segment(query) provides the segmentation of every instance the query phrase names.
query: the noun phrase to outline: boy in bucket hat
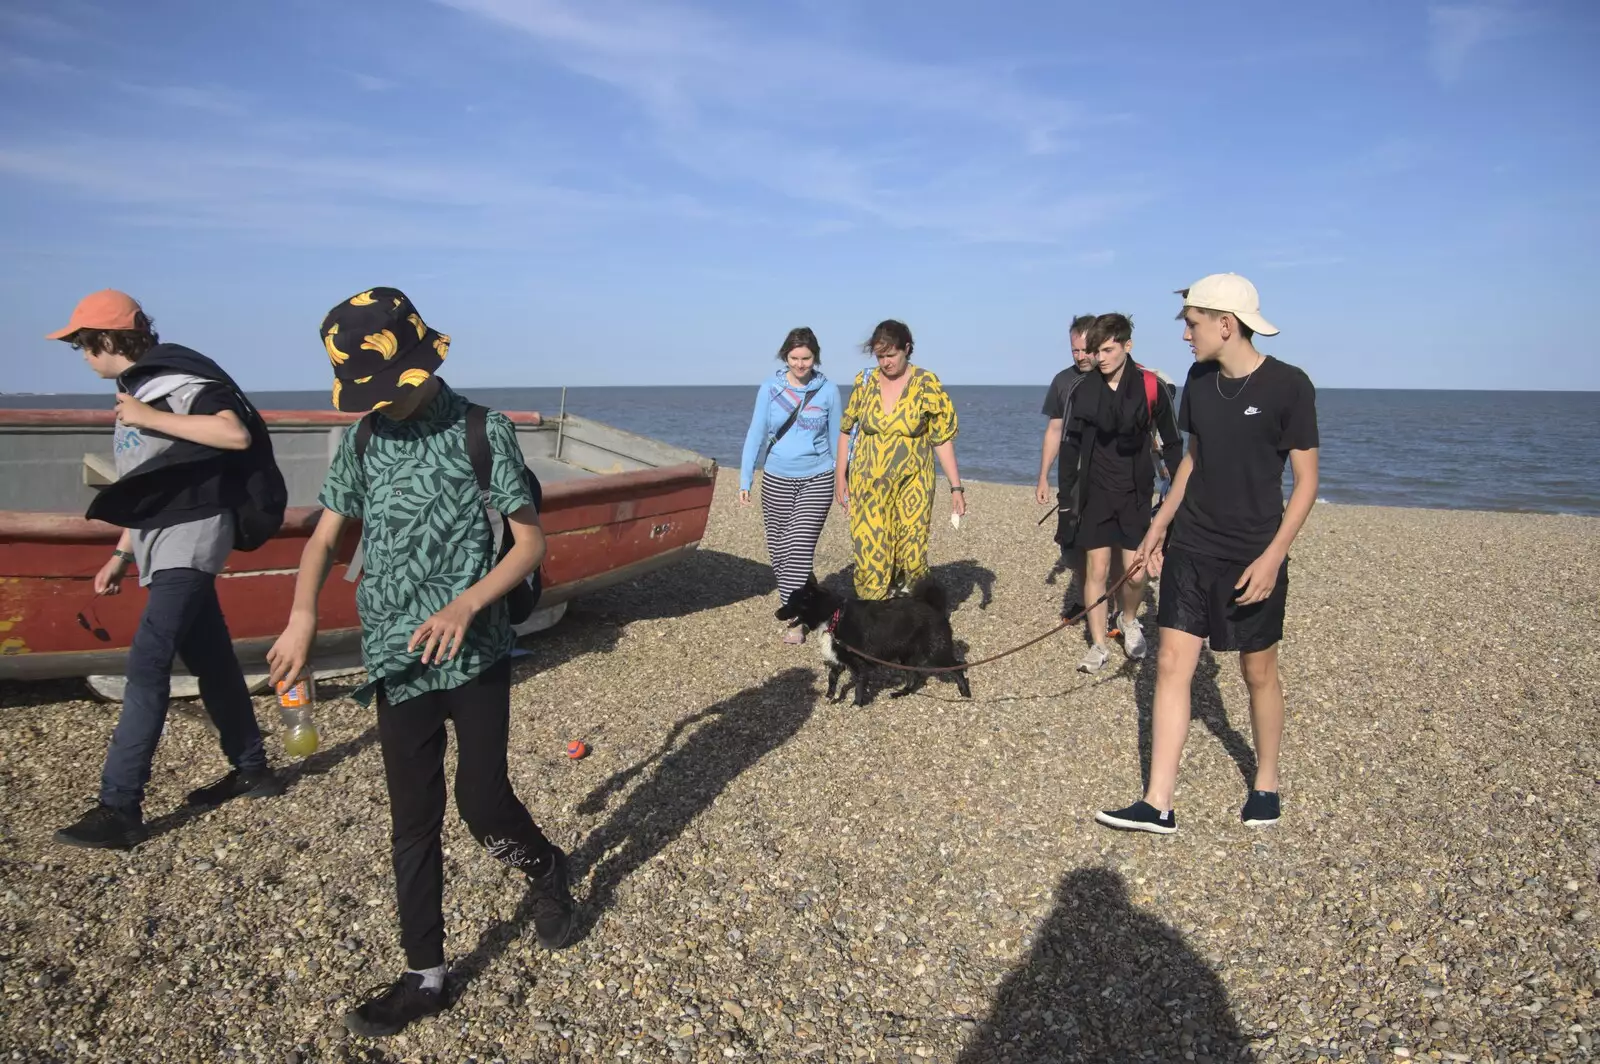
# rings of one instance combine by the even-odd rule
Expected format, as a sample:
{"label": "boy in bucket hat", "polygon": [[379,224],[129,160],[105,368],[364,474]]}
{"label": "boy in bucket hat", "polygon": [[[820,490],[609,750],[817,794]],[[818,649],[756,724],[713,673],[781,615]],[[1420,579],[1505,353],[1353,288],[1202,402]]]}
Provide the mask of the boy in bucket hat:
{"label": "boy in bucket hat", "polygon": [[92,581],[95,595],[118,595],[129,564],[135,562],[148,598],[127,654],[125,697],[103,766],[98,802],[79,821],[54,833],[56,843],[89,848],[132,849],[148,837],[141,810],[154,753],[167,721],[173,660],[181,659],[199,681],[202,701],[233,769],[223,779],[188,794],[190,806],[215,806],[237,797],[265,798],[282,794],[285,785],[268,763],[251,698],[217,596],[216,581],[236,543],[248,550],[260,543],[242,542],[239,508],[251,470],[273,466],[264,424],[228,375],[215,362],[186,347],[163,342],[137,300],[109,288],[81,299],[67,325],[46,337],[71,344],[97,376],[117,381],[114,457],[117,480],[97,495],[86,516],[124,527],[116,549]]}
{"label": "boy in bucket hat", "polygon": [[[344,434],[319,497],[324,511],[302,555],[290,621],[268,656],[273,682],[292,680],[305,671],[316,629],[316,602],[346,520],[362,521],[363,574],[356,592],[368,682],[355,696],[365,703],[374,697],[392,818],[392,853],[407,971],[346,1014],[345,1026],[362,1036],[387,1036],[444,1007],[441,826],[445,810],[445,720],[453,720],[457,744],[456,804],[473,835],[494,856],[527,876],[539,943],[553,950],[565,944],[574,921],[566,855],[546,838],[512,789],[507,773],[512,629],[503,597],[543,561],[545,544],[513,425],[502,414],[488,413],[484,423],[492,464],[487,501],[481,495],[469,451],[469,403],[436,375],[448,352],[449,338],[429,328],[403,292],[374,287],[340,303],[328,313],[321,327],[322,343],[334,370],[333,403],[341,411],[367,414],[371,432],[362,445],[359,426]],[[497,564],[485,502],[504,516],[514,543]]]}
{"label": "boy in bucket hat", "polygon": [[[1101,811],[1095,819],[1110,827],[1167,834],[1177,831],[1172,804],[1181,753],[1190,721],[1190,686],[1204,642],[1214,651],[1237,651],[1248,692],[1258,768],[1240,817],[1247,826],[1269,825],[1279,820],[1279,752],[1285,711],[1277,661],[1288,590],[1288,551],[1317,498],[1319,445],[1314,388],[1304,371],[1255,350],[1254,335],[1275,336],[1279,330],[1262,316],[1255,286],[1236,274],[1213,274],[1180,291],[1185,335],[1195,358],[1183,390],[1177,425],[1190,439],[1166,497],[1135,557],[1162,578],[1158,614],[1161,640],[1153,712],[1149,782],[1143,799],[1124,809]],[[1283,503],[1282,476],[1286,458],[1295,480],[1287,506]]]}

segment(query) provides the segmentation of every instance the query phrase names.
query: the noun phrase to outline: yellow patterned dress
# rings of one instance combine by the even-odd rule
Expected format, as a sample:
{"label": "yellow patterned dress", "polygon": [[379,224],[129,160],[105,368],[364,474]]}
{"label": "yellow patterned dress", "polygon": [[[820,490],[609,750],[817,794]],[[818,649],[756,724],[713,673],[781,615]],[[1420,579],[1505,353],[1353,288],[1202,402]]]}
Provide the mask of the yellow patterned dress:
{"label": "yellow patterned dress", "polygon": [[854,586],[858,598],[884,599],[895,584],[908,588],[928,572],[927,560],[935,485],[933,448],[953,439],[957,433],[957,417],[952,402],[933,373],[912,366],[906,388],[891,413],[884,413],[876,369],[861,372],[857,377],[840,424],[842,433],[857,430],[849,463],[850,525],[854,548]]}

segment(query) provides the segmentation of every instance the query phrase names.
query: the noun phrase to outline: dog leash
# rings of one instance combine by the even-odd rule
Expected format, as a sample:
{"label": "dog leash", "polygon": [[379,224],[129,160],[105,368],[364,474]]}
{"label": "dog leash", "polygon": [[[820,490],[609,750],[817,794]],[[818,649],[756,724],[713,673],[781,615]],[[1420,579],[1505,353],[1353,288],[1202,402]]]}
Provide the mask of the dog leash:
{"label": "dog leash", "polygon": [[867,654],[835,638],[834,642],[841,648],[871,663],[901,671],[934,674],[964,671],[992,663],[1031,647],[1055,635],[1086,617],[1090,611],[1107,602],[1126,582],[1144,568],[1142,562],[1126,572],[1105,591],[1094,603],[1087,605],[1075,614],[1062,620],[1058,625],[1042,634],[1020,645],[978,661],[951,666],[933,667],[911,666],[882,660]]}

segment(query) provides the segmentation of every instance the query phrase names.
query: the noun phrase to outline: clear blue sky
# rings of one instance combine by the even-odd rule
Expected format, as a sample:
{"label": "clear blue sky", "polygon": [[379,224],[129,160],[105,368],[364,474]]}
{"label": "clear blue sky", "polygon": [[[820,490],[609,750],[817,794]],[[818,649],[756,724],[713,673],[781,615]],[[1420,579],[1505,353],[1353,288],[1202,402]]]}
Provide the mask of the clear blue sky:
{"label": "clear blue sky", "polygon": [[1187,365],[1171,291],[1213,270],[1250,275],[1283,334],[1262,348],[1305,367],[1321,386],[1600,388],[1600,359],[1585,305],[1600,285],[1599,3],[1375,0],[1319,5],[1268,0],[976,3],[935,0],[653,3],[636,0],[287,0],[258,4],[0,0],[0,391],[96,390],[70,349],[40,339],[90,289],[123,287],[145,302],[165,337],[213,354],[253,388],[325,388],[330,376],[315,329],[333,302],[376,284],[405,288],[428,321],[455,338],[446,374],[463,385],[742,384],[770,371],[777,342],[795,324],[816,328],[832,375],[848,379],[863,363],[854,348],[881,317],[903,317],[916,331],[918,360],[954,383],[1043,383],[1066,359],[1065,323],[1074,313],[1118,309],[1134,315],[1138,357],[1176,373]]}

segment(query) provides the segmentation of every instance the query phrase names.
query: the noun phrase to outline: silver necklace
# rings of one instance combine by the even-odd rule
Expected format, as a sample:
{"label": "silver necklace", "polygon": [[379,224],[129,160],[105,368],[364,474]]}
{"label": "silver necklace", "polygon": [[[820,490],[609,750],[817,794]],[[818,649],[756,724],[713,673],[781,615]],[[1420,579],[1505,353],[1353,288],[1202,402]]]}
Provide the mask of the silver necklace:
{"label": "silver necklace", "polygon": [[1254,374],[1264,363],[1266,359],[1264,355],[1246,376],[1239,390],[1231,397],[1222,392],[1220,381],[1223,375],[1220,366],[1215,382],[1218,394],[1227,401],[1232,401],[1241,396]]}

